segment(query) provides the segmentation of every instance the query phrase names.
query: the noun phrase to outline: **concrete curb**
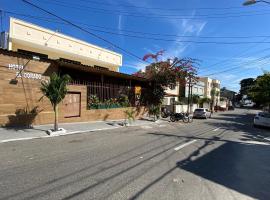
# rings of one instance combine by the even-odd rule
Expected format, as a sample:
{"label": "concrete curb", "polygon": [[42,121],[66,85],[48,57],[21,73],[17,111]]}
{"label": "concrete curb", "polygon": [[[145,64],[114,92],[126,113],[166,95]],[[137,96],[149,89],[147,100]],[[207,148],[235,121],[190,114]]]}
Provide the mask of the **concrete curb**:
{"label": "concrete curb", "polygon": [[0,140],[0,144],[5,143],[19,141],[23,141],[35,139],[51,138],[56,137],[70,135],[76,134],[80,134],[89,132],[93,132],[107,130],[122,128],[129,127],[143,126],[148,125],[158,124],[165,123],[162,121],[158,121],[160,122],[155,121],[157,122],[151,122],[134,125],[126,126],[114,126],[107,128],[103,128],[93,129],[77,131],[73,131],[60,134],[51,135],[47,135],[35,137],[30,137],[20,138],[10,139]]}

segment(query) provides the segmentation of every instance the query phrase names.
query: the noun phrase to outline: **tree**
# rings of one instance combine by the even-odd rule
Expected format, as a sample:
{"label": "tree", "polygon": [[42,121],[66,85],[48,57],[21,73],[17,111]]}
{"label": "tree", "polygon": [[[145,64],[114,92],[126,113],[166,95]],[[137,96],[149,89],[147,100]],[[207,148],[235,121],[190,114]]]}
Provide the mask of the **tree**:
{"label": "tree", "polygon": [[176,85],[176,81],[185,81],[187,77],[195,77],[197,72],[195,66],[196,62],[194,59],[188,58],[181,59],[177,58],[172,59],[168,59],[165,61],[158,61],[158,56],[162,55],[163,51],[160,51],[156,54],[148,54],[143,58],[146,59],[150,58],[154,59],[154,62],[147,66],[145,72],[141,71],[134,74],[134,75],[148,79],[150,82],[148,89],[144,91],[144,94],[142,94],[142,99],[143,103],[149,106],[160,106],[164,98],[165,94],[165,89],[172,85]]}
{"label": "tree", "polygon": [[200,98],[198,104],[199,102],[200,107],[203,107],[204,103],[208,103],[208,105],[211,101],[212,100],[206,97],[202,97],[204,98]]}
{"label": "tree", "polygon": [[44,96],[48,98],[51,103],[53,107],[55,119],[54,122],[54,131],[57,131],[58,129],[58,105],[64,98],[67,93],[68,89],[67,88],[67,84],[71,81],[71,77],[68,75],[59,76],[55,72],[50,76],[50,80],[48,81],[42,81],[41,83],[41,87],[40,89]]}
{"label": "tree", "polygon": [[265,73],[264,75],[260,76],[258,76],[254,82],[254,85],[250,88],[248,93],[251,97],[253,101],[262,105],[267,106],[268,106],[269,111],[270,113],[270,73]]}
{"label": "tree", "polygon": [[224,97],[232,101],[234,101],[235,100],[236,92],[229,90],[225,87],[221,88],[220,92],[220,96],[223,97]]}
{"label": "tree", "polygon": [[242,98],[244,95],[248,95],[249,90],[254,84],[254,79],[252,78],[247,78],[240,81],[240,94]]}
{"label": "tree", "polygon": [[211,110],[214,111],[214,104],[216,101],[216,107],[217,105],[217,97],[218,97],[220,93],[219,90],[218,92],[216,88],[212,88],[211,92],[210,90],[211,100]]}

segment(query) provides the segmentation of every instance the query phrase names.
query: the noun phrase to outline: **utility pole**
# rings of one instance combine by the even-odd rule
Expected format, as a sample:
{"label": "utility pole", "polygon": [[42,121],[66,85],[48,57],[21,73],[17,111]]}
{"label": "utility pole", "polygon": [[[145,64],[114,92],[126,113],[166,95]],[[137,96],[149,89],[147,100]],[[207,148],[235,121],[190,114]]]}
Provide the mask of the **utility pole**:
{"label": "utility pole", "polygon": [[191,84],[191,93],[190,97],[191,95],[191,99],[190,102],[191,100],[190,112],[193,112],[193,84]]}
{"label": "utility pole", "polygon": [[188,115],[190,111],[190,98],[191,86],[190,88],[191,84],[191,78],[189,75],[188,82],[188,106],[187,111]]}

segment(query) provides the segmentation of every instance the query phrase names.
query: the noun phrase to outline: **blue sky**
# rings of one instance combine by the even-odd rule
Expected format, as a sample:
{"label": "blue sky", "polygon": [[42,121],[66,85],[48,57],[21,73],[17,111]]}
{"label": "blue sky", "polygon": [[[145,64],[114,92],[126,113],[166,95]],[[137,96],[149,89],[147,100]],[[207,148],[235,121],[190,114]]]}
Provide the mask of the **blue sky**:
{"label": "blue sky", "polygon": [[[236,91],[239,91],[239,81],[244,78],[253,77],[262,74],[262,70],[270,70],[268,54],[270,56],[270,5],[260,4],[246,7],[242,6],[243,0],[228,0],[224,1],[208,0],[173,0],[169,1],[159,0],[106,0],[102,1],[94,0],[79,0],[75,1],[61,0],[29,0],[32,2],[52,12],[81,26],[142,58],[147,53],[153,53],[163,49],[167,53],[162,57],[190,57],[200,60],[199,75],[206,75],[221,80],[223,86]],[[11,14],[6,12],[2,14],[3,29],[8,31],[8,24],[9,16],[16,17],[63,33],[118,52],[123,54],[123,65],[119,71],[126,73],[133,73],[142,68],[146,65],[136,58],[126,55],[120,50],[71,26],[66,25],[53,17],[46,14],[41,11],[27,5],[20,0],[0,0],[0,8],[5,11],[17,13]]]}

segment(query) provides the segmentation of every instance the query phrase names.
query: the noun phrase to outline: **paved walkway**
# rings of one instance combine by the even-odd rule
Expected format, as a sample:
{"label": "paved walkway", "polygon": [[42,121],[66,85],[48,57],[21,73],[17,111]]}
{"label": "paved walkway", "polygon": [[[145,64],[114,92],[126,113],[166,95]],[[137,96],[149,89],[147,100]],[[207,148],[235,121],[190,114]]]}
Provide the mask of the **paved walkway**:
{"label": "paved walkway", "polygon": [[[53,125],[51,124],[49,125],[45,125],[35,126],[32,128],[23,128],[11,127],[7,128],[3,127],[0,127],[0,143],[8,142],[12,141],[25,140],[37,138],[53,137],[47,134],[47,130],[52,129]],[[89,132],[119,128],[123,127],[123,120],[119,121],[109,121],[89,122],[71,123],[67,123],[59,124],[59,128],[63,128],[67,131],[66,135],[71,134]],[[131,126],[138,126],[150,124],[155,123],[160,123],[164,121],[160,121],[154,122],[146,119],[144,120],[135,120],[132,124]]]}

